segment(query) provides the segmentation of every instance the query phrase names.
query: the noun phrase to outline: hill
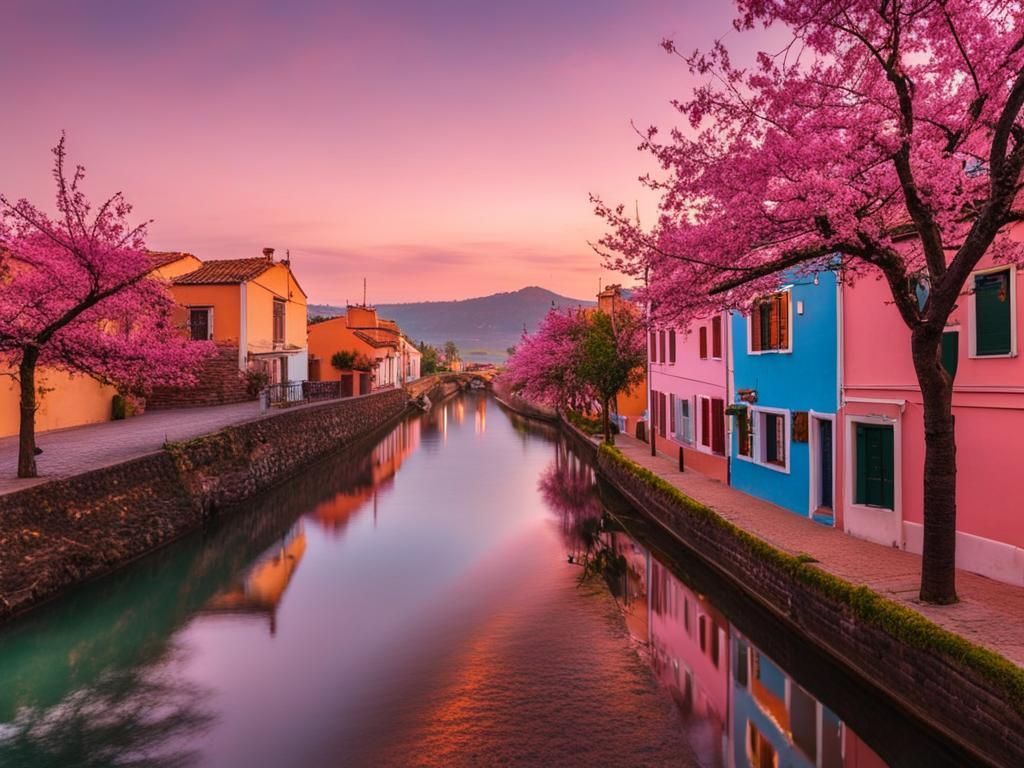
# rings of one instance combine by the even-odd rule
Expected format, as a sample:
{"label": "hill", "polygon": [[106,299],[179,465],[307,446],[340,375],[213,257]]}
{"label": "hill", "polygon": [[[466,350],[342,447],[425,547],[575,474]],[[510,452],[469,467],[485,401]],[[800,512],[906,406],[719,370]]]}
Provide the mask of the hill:
{"label": "hill", "polygon": [[[465,361],[499,361],[505,358],[507,348],[517,343],[524,328],[532,332],[551,307],[594,306],[595,302],[572,299],[538,287],[527,287],[516,291],[463,300],[376,305],[379,317],[395,320],[410,338],[438,345],[450,339],[458,345]],[[344,308],[330,305],[309,304],[309,315],[333,316],[344,314]]]}

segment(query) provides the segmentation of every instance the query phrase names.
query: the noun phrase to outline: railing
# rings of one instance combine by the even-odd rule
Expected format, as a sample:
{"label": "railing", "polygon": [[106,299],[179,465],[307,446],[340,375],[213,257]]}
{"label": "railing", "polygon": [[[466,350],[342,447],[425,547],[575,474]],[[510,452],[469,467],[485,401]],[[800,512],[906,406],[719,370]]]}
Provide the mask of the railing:
{"label": "railing", "polygon": [[341,381],[302,381],[268,385],[261,393],[261,408],[266,409],[270,407],[288,407],[314,401],[336,399],[342,397]]}

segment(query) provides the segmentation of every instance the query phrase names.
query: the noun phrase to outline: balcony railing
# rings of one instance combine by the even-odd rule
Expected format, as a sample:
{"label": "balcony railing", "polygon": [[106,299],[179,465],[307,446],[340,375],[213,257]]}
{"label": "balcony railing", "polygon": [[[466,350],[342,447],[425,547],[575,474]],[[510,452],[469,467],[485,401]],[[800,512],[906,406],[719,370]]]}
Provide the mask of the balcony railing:
{"label": "balcony railing", "polygon": [[271,407],[287,407],[315,401],[337,399],[342,397],[341,381],[302,381],[268,385],[262,390],[261,397],[261,405],[263,409]]}

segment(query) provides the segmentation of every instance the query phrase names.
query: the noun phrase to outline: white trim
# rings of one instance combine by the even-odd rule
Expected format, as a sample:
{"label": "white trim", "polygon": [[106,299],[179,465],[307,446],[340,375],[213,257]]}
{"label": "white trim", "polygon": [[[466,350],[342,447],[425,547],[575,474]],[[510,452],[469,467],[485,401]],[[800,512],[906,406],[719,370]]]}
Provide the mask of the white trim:
{"label": "white trim", "polygon": [[[958,530],[956,534],[956,568],[979,574],[1003,582],[1024,587],[1024,550],[1011,544],[963,532]],[[920,554],[923,546],[923,524],[904,521],[903,526],[903,547],[908,551]]]}
{"label": "white trim", "polygon": [[867,404],[874,404],[898,406],[901,414],[905,411],[907,401],[903,399],[869,398],[863,397],[846,397],[844,403]]}
{"label": "white trim", "polygon": [[792,285],[789,285],[765,295],[774,295],[779,293],[783,293],[787,294],[788,300],[788,320],[787,325],[788,337],[786,349],[768,350],[762,350],[754,351],[752,348],[752,313],[748,313],[745,317],[747,325],[747,355],[753,355],[776,354],[793,354],[794,321]]}
{"label": "white trim", "polygon": [[[750,410],[751,416],[751,426],[753,433],[752,456],[748,460],[757,465],[780,473],[789,474],[791,465],[791,411],[787,409],[757,406],[751,406]],[[758,418],[760,414],[782,415],[784,424],[784,444],[785,462],[783,466],[768,462],[763,458],[765,449],[763,442],[764,429]]]}
{"label": "white trim", "polygon": [[239,358],[238,365],[240,370],[246,370],[248,361],[247,321],[247,283],[243,282],[240,284],[239,343]]}
{"label": "white trim", "polygon": [[[973,359],[997,359],[1014,358],[1018,355],[1017,338],[1017,301],[1016,290],[1017,274],[1015,264],[995,266],[971,272],[968,278],[968,323],[969,327],[968,336],[968,358]],[[977,332],[976,303],[974,287],[974,280],[976,276],[1009,270],[1010,326],[1011,335],[1010,344],[1010,350],[1009,354],[987,355],[977,355]]]}
{"label": "white trim", "polygon": [[835,513],[837,504],[836,493],[836,414],[822,413],[810,410],[808,414],[809,476],[809,501],[808,516],[813,517],[815,511],[820,505],[816,502],[821,496],[820,462],[817,460],[820,449],[819,440],[819,430],[815,422],[829,421],[832,425],[832,445],[831,452],[832,474],[832,493],[833,527],[835,523]]}
{"label": "white trim", "polygon": [[[847,414],[844,423],[844,501],[843,530],[851,535],[888,546],[902,548],[903,537],[902,524],[903,519],[902,502],[902,419],[883,416]],[[855,427],[857,423],[893,426],[894,448],[893,462],[894,482],[894,510],[854,503],[854,491],[856,484],[855,465]]]}

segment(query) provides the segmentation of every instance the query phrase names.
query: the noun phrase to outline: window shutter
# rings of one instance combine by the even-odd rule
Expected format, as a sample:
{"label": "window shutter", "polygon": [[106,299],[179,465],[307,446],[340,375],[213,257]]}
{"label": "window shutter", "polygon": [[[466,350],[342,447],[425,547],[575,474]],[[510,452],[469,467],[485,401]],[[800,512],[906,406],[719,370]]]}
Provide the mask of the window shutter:
{"label": "window shutter", "polygon": [[664,330],[659,332],[659,341],[660,339],[659,348],[659,358],[663,364],[667,361],[666,348],[666,334]]}
{"label": "window shutter", "polygon": [[669,430],[673,436],[676,436],[676,428],[677,424],[676,419],[676,399],[674,394],[669,394],[669,417],[670,421],[669,426]]}
{"label": "window shutter", "polygon": [[700,359],[707,359],[708,355],[708,347],[707,330],[706,326],[701,326],[699,330],[699,353]]}
{"label": "window shutter", "polygon": [[781,293],[777,295],[778,329],[778,340],[777,349],[789,349],[789,293]]}
{"label": "window shutter", "polygon": [[881,434],[881,456],[882,460],[881,495],[881,506],[890,509],[894,509],[894,430],[890,427],[884,427],[879,430]]}
{"label": "window shutter", "polygon": [[724,422],[725,418],[724,409],[724,401],[721,399],[712,399],[711,417],[712,419],[712,451],[718,454],[724,454],[725,450],[725,437]]}
{"label": "window shutter", "polygon": [[711,417],[708,399],[701,398],[700,402],[701,412],[701,442],[704,446],[711,447]]}
{"label": "window shutter", "polygon": [[808,412],[799,411],[793,413],[792,420],[792,441],[797,442],[804,443],[808,442],[808,430],[809,416]]}
{"label": "window shutter", "polygon": [[660,406],[659,421],[659,433],[662,438],[666,437],[667,417],[666,411],[667,405],[667,396],[663,393],[659,393]]}
{"label": "window shutter", "polygon": [[651,393],[651,401],[648,408],[650,418],[652,435],[653,438],[653,431],[657,426],[658,421],[657,416],[657,412],[659,401],[659,392],[652,390]]}
{"label": "window shutter", "polygon": [[981,356],[1009,354],[1011,350],[1011,333],[1010,270],[1004,270],[999,272],[976,275],[974,280],[975,294],[975,324],[976,353]]}
{"label": "window shutter", "polygon": [[745,408],[743,411],[737,414],[738,448],[739,455],[750,456],[750,425],[748,412]]}
{"label": "window shutter", "polygon": [[856,424],[856,473],[855,502],[861,504],[866,503],[867,487],[867,450],[866,429],[864,424]]}
{"label": "window shutter", "polygon": [[676,333],[674,329],[669,331],[669,362],[673,364],[676,362]]}
{"label": "window shutter", "polygon": [[751,310],[750,335],[750,347],[752,351],[761,351],[761,307],[759,303],[755,303]]}
{"label": "window shutter", "polygon": [[722,359],[722,325],[721,316],[712,317],[712,357],[718,359]]}
{"label": "window shutter", "polygon": [[949,374],[951,378],[954,378],[958,367],[959,331],[948,331],[943,333],[941,348],[941,357],[942,365]]}
{"label": "window shutter", "polygon": [[650,331],[650,358],[651,362],[657,362],[657,337],[655,331]]}

